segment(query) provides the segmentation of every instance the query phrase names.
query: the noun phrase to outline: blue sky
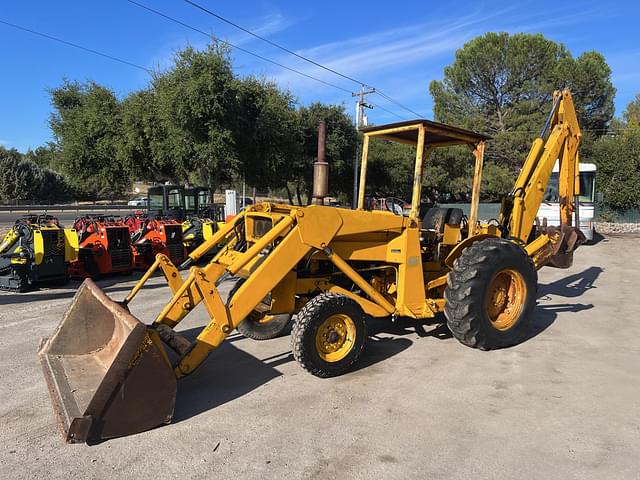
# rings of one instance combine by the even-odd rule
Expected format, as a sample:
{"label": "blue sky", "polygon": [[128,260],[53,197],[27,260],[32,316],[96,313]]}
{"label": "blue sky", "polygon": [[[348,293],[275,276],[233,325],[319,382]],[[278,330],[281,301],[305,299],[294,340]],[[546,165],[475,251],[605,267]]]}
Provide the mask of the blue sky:
{"label": "blue sky", "polygon": [[[427,118],[432,118],[432,104],[428,89],[430,80],[442,78],[443,68],[453,61],[455,51],[471,38],[488,31],[540,33],[567,46],[574,56],[589,50],[598,50],[604,54],[613,71],[613,81],[617,89],[615,113],[619,114],[640,89],[640,1],[553,1],[539,0],[527,2],[472,1],[440,2],[404,0],[394,12],[393,2],[301,1],[228,1],[196,0],[202,5],[293,50],[376,87]],[[47,90],[60,84],[64,78],[75,80],[93,80],[110,87],[120,96],[145,87],[150,77],[143,71],[77,50],[0,24],[2,74],[0,78],[0,144],[26,151],[52,138],[47,122],[51,109]],[[65,0],[56,2],[34,1],[6,2],[0,12],[0,19],[61,38],[151,68],[169,66],[173,52],[189,43],[200,48],[208,42],[204,36],[161,18],[123,0]],[[279,62],[350,90],[356,90],[358,86],[299,60],[235,29],[179,0],[138,0],[186,23]],[[349,94],[318,83],[236,51],[233,56],[236,73],[265,76],[290,89],[304,104],[315,100],[346,104],[350,113],[354,111],[354,101]],[[415,116],[375,94],[369,100],[404,118]],[[367,112],[371,121],[382,123],[399,119],[379,108]]]}

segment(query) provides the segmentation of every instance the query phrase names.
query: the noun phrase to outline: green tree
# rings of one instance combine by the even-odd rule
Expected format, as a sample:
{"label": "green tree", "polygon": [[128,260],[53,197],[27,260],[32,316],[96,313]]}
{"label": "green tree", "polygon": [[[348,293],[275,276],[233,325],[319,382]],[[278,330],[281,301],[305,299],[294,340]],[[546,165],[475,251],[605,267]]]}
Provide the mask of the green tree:
{"label": "green tree", "polygon": [[16,199],[15,179],[14,178],[18,163],[22,160],[22,156],[18,150],[14,149],[7,149],[0,145],[0,201],[3,203],[10,203],[15,201]]}
{"label": "green tree", "polygon": [[235,101],[234,77],[228,52],[216,44],[211,44],[202,52],[189,47],[177,53],[172,68],[155,75],[149,88],[155,97],[152,104],[155,109],[155,120],[159,123],[150,131],[151,157],[161,172],[170,163],[174,163],[174,180],[190,180],[195,175],[199,181],[214,188],[218,187],[235,179],[238,165],[238,156],[235,148],[233,132],[229,126],[233,124],[232,107]]}
{"label": "green tree", "polygon": [[611,134],[602,137],[595,142],[588,160],[596,163],[598,171],[596,182],[598,191],[603,193],[605,206],[618,211],[636,208],[640,208],[640,198],[637,194],[640,190],[640,93],[627,106],[621,118],[616,120],[617,126]]}
{"label": "green tree", "polygon": [[128,170],[118,154],[121,131],[121,106],[113,91],[94,82],[81,83],[65,81],[63,85],[51,91],[52,104],[55,110],[50,119],[50,125],[59,150],[56,165],[81,195],[94,199],[101,197],[118,197],[130,186],[130,176]]}
{"label": "green tree", "polygon": [[415,150],[412,146],[377,139],[373,139],[369,145],[369,152],[366,185],[367,195],[378,197],[395,196],[407,201],[411,200],[414,168]]}
{"label": "green tree", "polygon": [[[444,80],[431,82],[430,89],[434,102],[434,115],[436,120],[464,127],[492,135],[485,154],[487,162],[496,166],[491,168],[507,168],[514,175],[522,163],[533,139],[540,131],[550,107],[553,90],[567,86],[572,90],[581,124],[585,132],[592,130],[598,135],[605,132],[613,116],[613,99],[615,90],[611,82],[611,70],[598,52],[587,52],[574,59],[564,46],[547,39],[541,35],[496,33],[488,33],[470,41],[457,51],[454,62],[444,69]],[[453,149],[451,154],[438,153],[435,163],[448,172],[448,176],[453,184],[459,184],[461,167],[459,154]],[[506,185],[506,171],[495,177],[500,179],[500,184]],[[585,137],[585,145],[591,145],[590,139]]]}
{"label": "green tree", "polygon": [[239,172],[248,184],[273,189],[286,187],[288,179],[286,173],[289,166],[296,161],[300,154],[298,119],[294,105],[294,98],[290,92],[279,90],[274,83],[249,77],[237,81],[234,88],[236,92],[233,119],[233,136],[239,162]]}
{"label": "green tree", "polygon": [[640,93],[638,93],[632,101],[628,105],[623,115],[623,119],[625,126],[640,127]]}
{"label": "green tree", "polygon": [[119,145],[119,154],[128,167],[133,177],[146,181],[159,182],[169,181],[176,183],[187,179],[188,173],[183,166],[178,164],[171,153],[173,150],[172,143],[174,139],[168,133],[166,122],[161,121],[158,109],[158,95],[150,88],[129,94],[122,103],[122,134]]}
{"label": "green tree", "polygon": [[29,149],[24,155],[24,158],[33,162],[42,168],[54,168],[58,163],[58,157],[60,153],[60,150],[56,144],[52,142],[47,142],[46,144],[38,147],[34,150]]}
{"label": "green tree", "polygon": [[597,166],[597,190],[603,193],[605,204],[615,210],[621,210],[635,208],[640,208],[640,198],[637,194],[640,190],[640,128],[632,128],[618,135],[602,137],[595,145],[591,159]]}
{"label": "green tree", "polygon": [[0,147],[0,203],[11,203],[29,201],[37,203],[48,203],[68,199],[71,191],[62,176],[48,169],[41,167],[14,149],[7,150]]}
{"label": "green tree", "polygon": [[324,119],[326,123],[326,159],[329,164],[330,173],[329,178],[329,191],[334,195],[340,194],[348,195],[352,192],[353,178],[353,162],[358,141],[358,135],[351,119],[346,113],[344,105],[328,105],[317,102],[305,107],[301,107],[298,111],[298,120],[301,150],[300,154],[282,174],[287,176],[289,183],[287,187],[291,200],[290,185],[295,189],[298,202],[303,203],[302,194],[306,192],[306,203],[310,202],[312,195],[313,171],[313,163],[317,155],[318,127],[320,120]]}

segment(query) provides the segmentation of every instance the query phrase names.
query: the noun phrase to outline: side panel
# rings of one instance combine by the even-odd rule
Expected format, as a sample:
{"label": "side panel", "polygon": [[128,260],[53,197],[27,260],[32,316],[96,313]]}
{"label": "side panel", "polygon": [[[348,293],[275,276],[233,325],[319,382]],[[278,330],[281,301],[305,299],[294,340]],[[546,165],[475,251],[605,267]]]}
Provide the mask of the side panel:
{"label": "side panel", "polygon": [[76,230],[72,228],[64,228],[65,244],[65,262],[72,262],[77,260],[79,252],[79,242]]}

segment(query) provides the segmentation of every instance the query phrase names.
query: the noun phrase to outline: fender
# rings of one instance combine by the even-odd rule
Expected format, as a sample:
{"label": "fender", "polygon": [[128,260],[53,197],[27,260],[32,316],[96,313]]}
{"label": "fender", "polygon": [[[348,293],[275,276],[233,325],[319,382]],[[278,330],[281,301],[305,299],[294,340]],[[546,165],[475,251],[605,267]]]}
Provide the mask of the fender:
{"label": "fender", "polygon": [[444,264],[448,267],[453,269],[453,263],[461,254],[463,250],[473,243],[477,241],[492,237],[497,238],[501,238],[497,236],[490,234],[480,234],[467,238],[456,245],[451,251],[444,261]]}

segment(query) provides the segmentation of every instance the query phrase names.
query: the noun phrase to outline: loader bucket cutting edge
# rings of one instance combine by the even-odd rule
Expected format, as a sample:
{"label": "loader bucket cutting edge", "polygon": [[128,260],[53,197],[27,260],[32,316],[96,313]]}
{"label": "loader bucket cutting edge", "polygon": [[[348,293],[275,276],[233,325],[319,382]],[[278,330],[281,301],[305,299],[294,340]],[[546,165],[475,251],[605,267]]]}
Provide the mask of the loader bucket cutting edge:
{"label": "loader bucket cutting edge", "polygon": [[53,335],[48,339],[42,339],[39,355],[55,412],[63,431],[66,441],[72,443],[92,443],[105,439],[141,432],[171,421],[174,410],[177,386],[176,378],[160,339],[154,330],[148,328],[125,308],[112,300],[88,278],[78,290]]}

